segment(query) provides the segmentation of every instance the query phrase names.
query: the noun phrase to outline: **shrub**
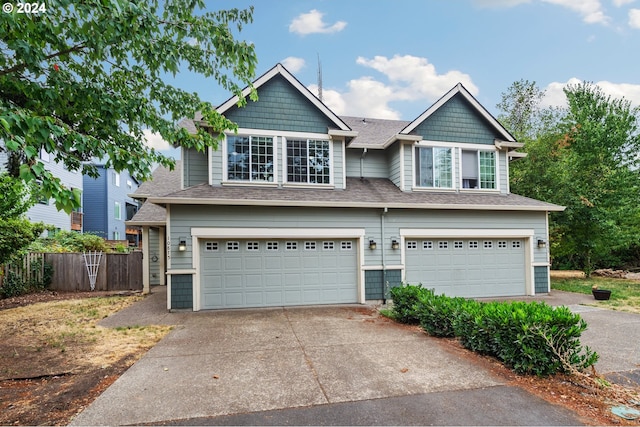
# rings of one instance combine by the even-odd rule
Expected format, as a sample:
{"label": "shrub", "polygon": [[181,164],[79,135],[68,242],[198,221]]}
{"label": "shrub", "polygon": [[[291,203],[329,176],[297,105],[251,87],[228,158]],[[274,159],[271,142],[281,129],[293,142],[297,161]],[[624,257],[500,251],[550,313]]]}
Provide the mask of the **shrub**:
{"label": "shrub", "polygon": [[393,315],[396,320],[402,323],[416,324],[421,322],[416,309],[416,305],[419,301],[422,294],[429,294],[433,295],[433,291],[422,288],[421,285],[413,285],[401,284],[403,285],[391,288],[390,292],[391,298],[393,301]]}
{"label": "shrub", "polygon": [[[578,314],[574,314],[566,307],[551,307],[545,303],[535,302],[530,303],[520,302],[503,303],[499,302],[483,303],[458,297],[453,298],[442,295],[435,295],[433,291],[414,286],[407,285],[392,289],[396,319],[412,324],[417,319],[423,329],[431,335],[442,337],[458,337],[463,345],[468,349],[495,357],[518,373],[533,374],[543,376],[559,372],[582,370],[594,364],[599,356],[587,347],[581,346],[579,338],[588,325]],[[397,296],[400,302],[399,307],[395,306]]]}
{"label": "shrub", "polygon": [[69,252],[106,251],[107,249],[104,239],[94,234],[88,233],[79,233],[71,231],[60,231],[53,236],[40,239],[36,242],[30,248],[32,252],[50,252],[54,253]]}
{"label": "shrub", "polygon": [[21,295],[27,292],[27,287],[21,277],[11,271],[7,271],[3,281],[2,287],[0,287],[0,296],[3,298],[8,298]]}

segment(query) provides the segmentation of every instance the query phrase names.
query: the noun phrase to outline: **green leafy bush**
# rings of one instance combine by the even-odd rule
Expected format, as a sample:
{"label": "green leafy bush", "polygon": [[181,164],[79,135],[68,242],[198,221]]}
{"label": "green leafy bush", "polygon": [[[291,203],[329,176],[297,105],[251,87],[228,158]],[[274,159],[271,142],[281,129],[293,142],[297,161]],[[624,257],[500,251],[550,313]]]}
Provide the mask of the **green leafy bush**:
{"label": "green leafy bush", "polygon": [[427,293],[433,294],[433,291],[423,288],[419,285],[403,285],[391,288],[390,292],[391,298],[393,301],[393,317],[401,323],[418,324],[420,321],[416,307],[422,294]]}
{"label": "green leafy bush", "polygon": [[[413,324],[417,319],[424,330],[431,335],[442,337],[458,337],[463,345],[468,349],[495,357],[518,373],[533,374],[541,376],[574,370],[583,370],[597,362],[598,354],[581,345],[579,339],[588,324],[577,314],[573,313],[566,307],[553,307],[541,302],[526,303],[522,302],[496,302],[484,303],[457,297],[453,298],[442,295],[435,295],[433,291],[418,286],[405,285],[391,289],[394,303],[394,316],[397,320]],[[401,302],[396,308],[396,298]]]}
{"label": "green leafy bush", "polygon": [[28,290],[26,285],[20,276],[11,271],[7,271],[3,281],[2,287],[0,287],[0,296],[3,298],[8,298],[25,294]]}
{"label": "green leafy bush", "polygon": [[71,252],[106,251],[107,249],[104,239],[94,234],[88,233],[79,233],[71,231],[60,231],[51,237],[43,238],[31,245],[30,250],[33,252],[47,252],[54,253]]}

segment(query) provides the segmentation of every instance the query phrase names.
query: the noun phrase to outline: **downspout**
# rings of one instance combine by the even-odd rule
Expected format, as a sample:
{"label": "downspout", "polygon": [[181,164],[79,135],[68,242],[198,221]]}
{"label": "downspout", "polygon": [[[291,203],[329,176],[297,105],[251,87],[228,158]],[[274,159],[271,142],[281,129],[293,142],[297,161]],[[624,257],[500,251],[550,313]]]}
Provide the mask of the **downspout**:
{"label": "downspout", "polygon": [[383,298],[383,304],[386,304],[386,264],[385,249],[386,245],[385,234],[385,217],[388,211],[386,206],[381,214],[381,242],[380,242],[382,261],[382,276]]}
{"label": "downspout", "polygon": [[367,153],[367,148],[364,148],[360,159],[360,179],[363,180],[364,178],[364,159]]}

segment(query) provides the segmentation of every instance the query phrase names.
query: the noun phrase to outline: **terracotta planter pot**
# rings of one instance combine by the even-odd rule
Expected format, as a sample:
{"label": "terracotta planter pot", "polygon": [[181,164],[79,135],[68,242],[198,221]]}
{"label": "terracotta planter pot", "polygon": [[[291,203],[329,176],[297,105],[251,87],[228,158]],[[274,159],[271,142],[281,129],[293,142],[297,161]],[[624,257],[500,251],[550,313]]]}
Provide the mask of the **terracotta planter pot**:
{"label": "terracotta planter pot", "polygon": [[598,300],[609,300],[610,298],[611,292],[610,290],[600,289],[592,289],[592,293],[595,299]]}

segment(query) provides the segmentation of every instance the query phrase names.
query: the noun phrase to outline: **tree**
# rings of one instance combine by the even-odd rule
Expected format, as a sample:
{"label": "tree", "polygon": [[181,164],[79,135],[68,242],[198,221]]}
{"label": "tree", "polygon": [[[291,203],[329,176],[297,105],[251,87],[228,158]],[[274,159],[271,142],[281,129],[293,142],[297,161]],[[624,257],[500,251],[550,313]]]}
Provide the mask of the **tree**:
{"label": "tree", "polygon": [[[43,149],[70,170],[97,177],[97,169],[88,162],[93,158],[105,158],[106,166],[128,171],[138,179],[149,179],[154,162],[173,168],[173,160],[145,146],[143,133],[146,129],[159,134],[170,144],[204,150],[217,144],[216,134],[236,126],[218,113],[210,103],[202,101],[199,96],[164,83],[163,77],[170,74],[175,76],[183,66],[203,77],[203,84],[217,84],[246,102],[241,89],[252,84],[257,60],[253,45],[235,39],[233,34],[252,21],[252,8],[245,10],[236,9],[202,13],[205,0],[151,0],[144,2],[125,0],[102,1],[98,0],[58,0],[46,2],[46,11],[30,14],[0,13],[0,135],[0,145],[8,152],[10,174],[26,182],[39,181],[45,198],[54,198],[57,208],[69,211],[80,204],[80,194],[67,188],[45,168],[38,156]],[[195,118],[196,111],[202,113],[202,125],[194,136],[176,126],[180,118]],[[258,99],[253,89],[250,98]]]}
{"label": "tree", "polygon": [[[639,172],[640,140],[638,136],[638,109],[623,99],[613,99],[593,84],[582,83],[565,88],[568,106],[565,110],[540,110],[537,132],[524,141],[527,157],[511,165],[512,190],[516,193],[565,206],[565,211],[554,213],[550,216],[551,253],[555,261],[563,261],[590,274],[597,264],[609,262],[613,252],[627,249],[640,241],[640,179]],[[522,100],[535,111],[536,105],[527,102],[538,97],[523,96],[510,101],[504,100],[499,106],[515,106]],[[524,119],[522,129],[533,129]],[[503,96],[512,96],[519,91],[509,91]],[[529,89],[526,94],[539,93]]]}
{"label": "tree", "polygon": [[22,182],[11,177],[8,174],[4,173],[0,175],[0,193],[2,196],[0,199],[0,270],[3,265],[28,246],[44,231],[44,225],[41,223],[35,224],[24,218],[24,214],[34,203],[34,192],[26,185]]}
{"label": "tree", "polygon": [[613,251],[628,248],[639,240],[640,224],[640,178],[638,164],[640,157],[640,139],[638,135],[638,108],[632,108],[629,100],[615,99],[604,94],[597,86],[586,83],[565,87],[568,104],[567,114],[559,128],[566,137],[563,160],[564,188],[558,190],[559,201],[568,208],[555,216],[554,221],[565,237],[559,248],[558,255],[577,255],[584,271],[588,276],[597,263],[605,259]]}
{"label": "tree", "polygon": [[517,140],[521,141],[534,138],[538,130],[539,119],[541,114],[541,102],[545,94],[534,82],[522,79],[513,83],[507,90],[501,94],[501,101],[496,107],[505,114],[498,116],[502,124],[514,135]]}

